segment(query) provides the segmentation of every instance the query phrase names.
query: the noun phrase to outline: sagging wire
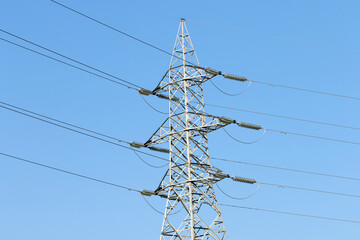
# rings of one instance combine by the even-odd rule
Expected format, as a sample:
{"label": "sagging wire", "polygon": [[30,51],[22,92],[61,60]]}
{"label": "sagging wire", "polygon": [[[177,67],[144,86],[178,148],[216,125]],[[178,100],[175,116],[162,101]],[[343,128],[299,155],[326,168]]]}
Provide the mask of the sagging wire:
{"label": "sagging wire", "polygon": [[[61,60],[45,54],[35,50],[28,48],[24,46],[8,40],[3,38],[0,38],[0,40],[8,43],[18,47],[24,49],[42,56],[55,61],[71,67],[79,70],[93,75],[106,80],[123,86],[133,90],[139,90],[139,87],[134,87],[130,85],[135,85],[133,84],[121,79],[122,82],[119,81],[111,78],[109,78],[99,74],[80,67]],[[123,82],[129,83],[127,84],[121,83]],[[120,78],[116,78],[119,79],[120,81]]]}
{"label": "sagging wire", "polygon": [[130,145],[131,148],[137,157],[143,162],[147,165],[154,168],[162,168],[169,165],[168,164],[167,162],[165,165],[157,166],[151,164],[144,160],[134,149],[134,148]]}
{"label": "sagging wire", "polygon": [[245,144],[252,144],[257,142],[261,140],[265,135],[267,129],[263,129],[263,132],[261,136],[257,139],[253,141],[249,142],[242,141],[237,139],[234,137],[227,131],[226,130],[225,128],[222,128],[229,137],[238,142]]}
{"label": "sagging wire", "polygon": [[214,87],[224,94],[230,96],[238,96],[242,94],[248,90],[252,82],[252,80],[249,80],[248,86],[242,91],[238,93],[232,94],[224,91],[220,88],[211,80],[210,81]]}
{"label": "sagging wire", "polygon": [[216,185],[223,194],[228,197],[232,199],[239,200],[244,200],[249,198],[256,194],[260,188],[261,184],[259,182],[257,188],[254,192],[249,195],[245,197],[240,198],[236,197],[234,197],[224,192],[216,182]]}
{"label": "sagging wire", "polygon": [[34,165],[57,171],[60,172],[75,176],[85,179],[89,180],[94,181],[112,186],[128,190],[129,191],[141,192],[141,191],[136,189],[121,185],[110,182],[95,178],[84,175],[66,170],[47,165],[37,162],[32,161],[19,157],[0,152],[0,155],[6,156],[6,157],[18,160],[24,162]]}
{"label": "sagging wire", "polygon": [[360,145],[360,142],[356,142],[345,140],[338,139],[325,137],[313,135],[305,134],[301,133],[291,132],[279,130],[271,129],[266,129],[269,131],[277,132],[283,134],[288,135],[286,134],[301,136],[306,137],[319,139],[326,140],[330,141],[339,142],[350,144]]}
{"label": "sagging wire", "polygon": [[163,112],[159,110],[158,110],[151,105],[142,95],[140,95],[141,97],[150,108],[159,113],[166,115],[168,115],[168,113]]}
{"label": "sagging wire", "polygon": [[[158,210],[153,206],[152,207],[152,203],[151,205],[150,202],[143,196],[142,196],[146,203],[156,212],[162,215],[164,215],[164,213]],[[176,212],[169,214],[166,215],[174,215],[178,213],[182,210],[182,208]]]}

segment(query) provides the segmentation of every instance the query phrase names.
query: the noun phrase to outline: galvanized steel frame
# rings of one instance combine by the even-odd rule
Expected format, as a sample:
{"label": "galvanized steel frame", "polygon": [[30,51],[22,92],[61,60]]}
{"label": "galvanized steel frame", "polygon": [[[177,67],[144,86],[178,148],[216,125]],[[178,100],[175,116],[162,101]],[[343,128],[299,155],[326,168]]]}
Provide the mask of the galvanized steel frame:
{"label": "galvanized steel frame", "polygon": [[[170,66],[168,71],[154,91],[160,93],[169,92],[169,115],[167,119],[144,145],[168,145],[169,151],[169,168],[155,193],[167,199],[160,240],[171,239],[211,239],[224,240],[228,238],[214,190],[213,184],[220,180],[212,175],[219,170],[210,166],[209,158],[207,133],[227,125],[220,122],[218,118],[205,113],[204,106],[203,89],[202,84],[214,76],[209,75],[201,68],[192,43],[185,24],[184,19],[182,19],[178,30]],[[181,208],[185,210],[175,214]]]}

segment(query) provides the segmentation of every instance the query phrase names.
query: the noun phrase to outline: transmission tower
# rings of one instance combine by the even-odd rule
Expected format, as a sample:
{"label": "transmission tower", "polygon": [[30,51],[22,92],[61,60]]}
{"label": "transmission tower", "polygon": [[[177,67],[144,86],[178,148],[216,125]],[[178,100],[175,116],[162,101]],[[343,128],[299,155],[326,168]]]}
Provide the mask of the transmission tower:
{"label": "transmission tower", "polygon": [[[183,18],[180,23],[170,64],[169,69],[158,85],[151,93],[169,100],[169,116],[161,126],[145,144],[133,143],[134,147],[147,147],[153,150],[169,153],[169,167],[158,188],[148,195],[155,194],[167,199],[160,239],[190,239],[194,240],[201,239],[228,239],[227,235],[213,186],[218,181],[226,177],[224,173],[210,165],[207,134],[231,123],[233,120],[222,117],[217,117],[206,114],[204,109],[203,88],[202,84],[218,74],[215,70],[203,69],[200,65]],[[140,94],[149,95],[149,90],[140,90]]]}

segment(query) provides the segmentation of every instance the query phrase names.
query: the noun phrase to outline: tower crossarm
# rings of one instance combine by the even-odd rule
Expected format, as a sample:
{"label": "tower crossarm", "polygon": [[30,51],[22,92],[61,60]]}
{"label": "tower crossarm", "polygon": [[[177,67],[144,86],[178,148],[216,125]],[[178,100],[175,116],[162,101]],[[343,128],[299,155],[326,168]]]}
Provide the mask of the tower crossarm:
{"label": "tower crossarm", "polygon": [[[155,93],[160,93],[169,92],[169,88],[170,86],[172,90],[180,90],[183,88],[182,85],[182,81],[189,81],[189,86],[192,86],[202,84],[216,76],[217,75],[206,73],[202,67],[194,65],[185,65],[187,72],[185,73],[186,77],[179,69],[184,67],[183,65],[179,65],[179,66],[172,67],[168,70],[166,72],[155,89],[151,92]],[[170,76],[173,78],[173,82],[169,82],[167,78]],[[174,88],[174,84],[178,86]]]}
{"label": "tower crossarm", "polygon": [[[166,193],[168,193],[169,188],[174,188],[183,186],[189,183],[191,183],[200,186],[212,185],[226,178],[230,178],[230,175],[223,172],[219,169],[213,166],[206,164],[193,164],[193,165],[203,169],[204,172],[205,170],[208,174],[204,176],[198,176],[198,178],[194,178],[190,180],[186,180],[175,182],[177,181],[170,182],[166,184],[164,184],[163,179],[157,189],[154,192],[158,195],[162,197],[165,197]],[[177,166],[181,167],[185,164],[180,164]],[[168,173],[167,171],[164,176],[164,179]]]}
{"label": "tower crossarm", "polygon": [[[194,117],[193,121],[189,120],[189,124],[188,128],[183,120],[183,114],[177,114],[172,116],[172,120],[177,119],[176,124],[172,125],[172,129],[169,128],[168,117],[166,120],[157,130],[144,145],[147,146],[155,145],[164,143],[168,143],[170,137],[179,139],[180,140],[185,138],[186,132],[189,132],[192,136],[196,136],[203,135],[224,127],[232,123],[229,122],[222,122],[220,117],[215,116],[207,114],[198,113],[192,112],[187,113],[192,116],[201,116],[196,118]],[[204,124],[198,125],[201,120]]]}

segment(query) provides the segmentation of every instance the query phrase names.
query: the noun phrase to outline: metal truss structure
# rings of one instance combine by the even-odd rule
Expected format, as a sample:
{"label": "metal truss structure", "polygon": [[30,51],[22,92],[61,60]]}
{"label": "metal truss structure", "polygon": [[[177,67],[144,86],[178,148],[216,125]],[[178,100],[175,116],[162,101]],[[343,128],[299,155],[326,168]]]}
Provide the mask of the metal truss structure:
{"label": "metal truss structure", "polygon": [[168,93],[169,105],[169,117],[144,145],[149,148],[169,152],[169,168],[159,186],[155,191],[156,194],[167,199],[160,239],[190,239],[194,240],[207,239],[214,239],[219,240],[228,239],[219,207],[214,191],[213,184],[222,179],[222,172],[210,165],[207,134],[228,124],[220,118],[206,114],[204,110],[203,88],[202,84],[214,76],[207,73],[201,68],[185,24],[182,18],[178,31],[169,69],[159,84],[153,92],[157,94]]}

